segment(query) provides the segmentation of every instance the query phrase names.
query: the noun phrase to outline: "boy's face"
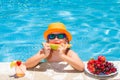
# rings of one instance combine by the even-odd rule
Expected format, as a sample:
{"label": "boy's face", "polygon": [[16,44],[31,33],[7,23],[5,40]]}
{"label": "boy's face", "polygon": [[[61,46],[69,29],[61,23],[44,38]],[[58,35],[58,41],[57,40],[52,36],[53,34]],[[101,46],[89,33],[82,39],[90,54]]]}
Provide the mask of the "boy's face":
{"label": "boy's face", "polygon": [[65,34],[64,33],[56,32],[52,32],[52,33],[48,35],[48,42],[51,43],[58,44],[65,43],[63,44],[67,43],[67,42],[66,38],[67,39]]}

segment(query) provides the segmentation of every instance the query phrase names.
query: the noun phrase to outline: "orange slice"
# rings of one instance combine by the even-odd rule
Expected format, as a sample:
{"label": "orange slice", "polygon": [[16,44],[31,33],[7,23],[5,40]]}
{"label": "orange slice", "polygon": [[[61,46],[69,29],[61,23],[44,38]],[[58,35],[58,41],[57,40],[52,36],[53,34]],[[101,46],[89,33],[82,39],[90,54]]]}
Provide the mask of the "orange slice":
{"label": "orange slice", "polygon": [[23,73],[16,73],[17,78],[18,77],[22,77],[26,75]]}

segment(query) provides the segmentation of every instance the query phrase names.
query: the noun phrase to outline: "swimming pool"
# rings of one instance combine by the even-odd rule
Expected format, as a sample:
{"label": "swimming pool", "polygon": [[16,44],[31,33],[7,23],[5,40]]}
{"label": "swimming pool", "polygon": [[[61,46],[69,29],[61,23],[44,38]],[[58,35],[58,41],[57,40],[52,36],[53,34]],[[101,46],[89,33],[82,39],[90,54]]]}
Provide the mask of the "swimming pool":
{"label": "swimming pool", "polygon": [[63,22],[67,27],[67,28],[71,33],[73,37],[73,38],[72,42],[71,40],[72,48],[80,57],[83,61],[86,61],[93,57],[97,57],[98,55],[102,55],[106,56],[108,60],[120,60],[120,9],[120,0],[109,1],[109,0],[100,1],[96,0],[66,0],[33,0],[35,1],[29,0],[0,0],[0,62],[9,62],[15,60],[22,60],[24,61],[36,53],[41,49],[41,43],[44,42],[43,36],[43,32],[47,29],[47,25],[53,22]]}

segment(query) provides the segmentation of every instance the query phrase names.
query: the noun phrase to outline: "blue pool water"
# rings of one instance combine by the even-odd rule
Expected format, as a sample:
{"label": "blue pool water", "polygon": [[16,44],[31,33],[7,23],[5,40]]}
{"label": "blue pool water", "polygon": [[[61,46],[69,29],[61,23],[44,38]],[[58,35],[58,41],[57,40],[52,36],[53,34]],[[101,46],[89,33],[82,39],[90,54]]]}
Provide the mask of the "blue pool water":
{"label": "blue pool water", "polygon": [[21,60],[25,61],[30,57],[36,53],[41,49],[41,43],[45,41],[43,38],[43,33],[47,28],[48,24],[52,23],[53,22],[63,22],[71,33],[73,37],[73,38],[72,42],[71,40],[72,48],[79,56],[83,61],[86,61],[93,57],[97,57],[98,55],[102,55],[106,56],[107,60],[120,60],[120,0],[103,0],[105,1],[99,0],[0,0],[0,62],[9,62],[15,60]]}

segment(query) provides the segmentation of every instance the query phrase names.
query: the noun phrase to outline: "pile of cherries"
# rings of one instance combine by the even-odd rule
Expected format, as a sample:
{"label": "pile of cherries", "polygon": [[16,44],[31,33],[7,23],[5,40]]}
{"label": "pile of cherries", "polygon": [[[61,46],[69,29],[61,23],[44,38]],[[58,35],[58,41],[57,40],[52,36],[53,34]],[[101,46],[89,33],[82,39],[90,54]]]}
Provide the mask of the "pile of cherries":
{"label": "pile of cherries", "polygon": [[98,56],[97,60],[94,59],[90,59],[87,64],[87,69],[92,73],[98,75],[106,75],[116,72],[117,70],[114,66],[114,64],[105,60],[107,59],[103,56]]}

